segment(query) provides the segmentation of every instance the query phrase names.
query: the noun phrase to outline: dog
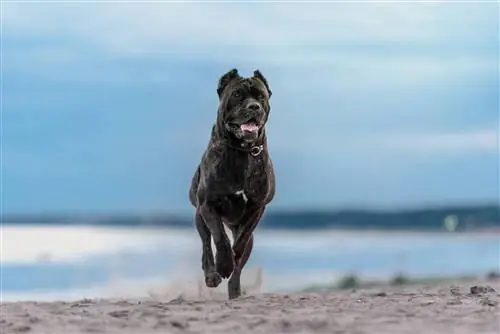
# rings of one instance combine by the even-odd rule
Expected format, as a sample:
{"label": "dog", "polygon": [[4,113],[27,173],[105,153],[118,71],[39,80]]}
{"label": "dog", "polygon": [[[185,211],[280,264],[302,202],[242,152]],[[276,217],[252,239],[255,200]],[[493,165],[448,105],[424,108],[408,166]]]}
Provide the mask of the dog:
{"label": "dog", "polygon": [[[267,80],[259,70],[255,70],[252,77],[241,77],[236,69],[231,69],[219,79],[217,90],[219,103],[216,121],[212,128],[211,135],[208,145],[192,178],[189,194],[189,200],[196,209],[195,224],[202,243],[202,267],[206,287],[214,288],[220,285],[223,279],[228,279],[228,298],[233,299],[241,296],[241,273],[251,254],[253,247],[253,234],[268,204],[273,200],[275,193],[275,178],[273,166],[267,147],[267,140],[265,127],[270,114],[270,98],[272,93]],[[224,224],[233,236],[233,246],[225,232]],[[216,252],[215,261],[211,245],[212,237],[214,242]]]}

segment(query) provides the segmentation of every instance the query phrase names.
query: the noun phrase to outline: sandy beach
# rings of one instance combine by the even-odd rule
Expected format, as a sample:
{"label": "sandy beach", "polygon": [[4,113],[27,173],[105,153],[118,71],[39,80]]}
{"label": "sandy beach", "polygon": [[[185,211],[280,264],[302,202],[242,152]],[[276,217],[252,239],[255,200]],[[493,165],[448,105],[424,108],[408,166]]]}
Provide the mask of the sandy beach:
{"label": "sandy beach", "polygon": [[305,333],[400,334],[421,333],[492,334],[500,332],[500,282],[490,280],[428,286],[387,287],[372,289],[329,291],[314,293],[273,293],[249,295],[233,301],[224,300],[219,296],[210,300],[197,298],[178,298],[171,300],[159,300],[159,298],[83,300],[68,302],[11,302],[2,305],[0,325],[0,334],[18,333],[61,334],[98,333],[144,334],[155,333]]}

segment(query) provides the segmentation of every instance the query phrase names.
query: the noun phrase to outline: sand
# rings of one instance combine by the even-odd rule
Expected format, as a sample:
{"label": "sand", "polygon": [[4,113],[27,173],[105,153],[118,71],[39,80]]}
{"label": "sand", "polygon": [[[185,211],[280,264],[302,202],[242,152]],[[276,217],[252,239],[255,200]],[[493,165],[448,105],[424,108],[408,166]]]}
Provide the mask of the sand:
{"label": "sand", "polygon": [[[109,300],[83,300],[71,302],[18,302],[6,303],[1,306],[0,334],[19,333],[73,334],[80,333],[109,333],[132,334],[167,333],[279,333],[378,334],[422,334],[487,334],[500,333],[500,281],[484,281],[428,286],[387,287],[374,289],[331,291],[312,293],[269,293],[249,295],[233,301],[223,300],[219,297],[208,300],[181,297],[168,301],[161,301],[156,298]],[[488,288],[471,293],[471,287],[478,285]]]}

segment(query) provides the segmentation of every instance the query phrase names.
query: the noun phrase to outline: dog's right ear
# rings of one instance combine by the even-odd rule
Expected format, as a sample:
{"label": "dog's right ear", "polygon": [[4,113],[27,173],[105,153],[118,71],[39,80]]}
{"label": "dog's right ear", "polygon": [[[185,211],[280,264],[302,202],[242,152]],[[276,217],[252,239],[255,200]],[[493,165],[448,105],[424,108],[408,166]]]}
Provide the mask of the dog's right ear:
{"label": "dog's right ear", "polygon": [[235,79],[240,77],[238,73],[238,70],[234,68],[222,76],[219,80],[217,91],[219,98],[222,94],[224,90],[228,85],[229,83]]}

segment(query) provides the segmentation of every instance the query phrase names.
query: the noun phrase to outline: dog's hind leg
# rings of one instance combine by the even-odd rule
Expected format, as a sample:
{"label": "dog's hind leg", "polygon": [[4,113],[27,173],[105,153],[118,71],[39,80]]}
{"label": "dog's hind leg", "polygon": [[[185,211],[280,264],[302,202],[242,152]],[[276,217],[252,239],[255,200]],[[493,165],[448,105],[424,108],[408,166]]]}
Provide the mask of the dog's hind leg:
{"label": "dog's hind leg", "polygon": [[231,277],[228,283],[228,293],[230,300],[241,296],[241,273],[251,254],[253,247],[253,233],[264,212],[264,208],[260,208],[255,211],[250,212],[243,217],[239,226],[233,233],[234,242],[233,249],[235,256],[235,268]]}
{"label": "dog's hind leg", "polygon": [[242,258],[247,243],[250,239],[264,212],[264,208],[260,208],[245,216],[241,220],[241,224],[237,234],[234,239],[233,250],[235,254],[235,262],[238,263]]}
{"label": "dog's hind leg", "polygon": [[220,284],[222,280],[221,276],[216,272],[214,261],[214,257],[211,246],[211,236],[210,232],[203,219],[201,215],[197,210],[195,219],[196,223],[196,227],[201,239],[202,243],[202,269],[204,273],[205,280],[205,284],[207,287],[214,288]]}
{"label": "dog's hind leg", "polygon": [[240,261],[236,263],[233,273],[228,282],[228,294],[230,299],[238,298],[241,294],[241,275],[242,271],[250,256],[253,248],[253,235],[251,235],[242,254],[235,254],[235,257],[240,255]]}

